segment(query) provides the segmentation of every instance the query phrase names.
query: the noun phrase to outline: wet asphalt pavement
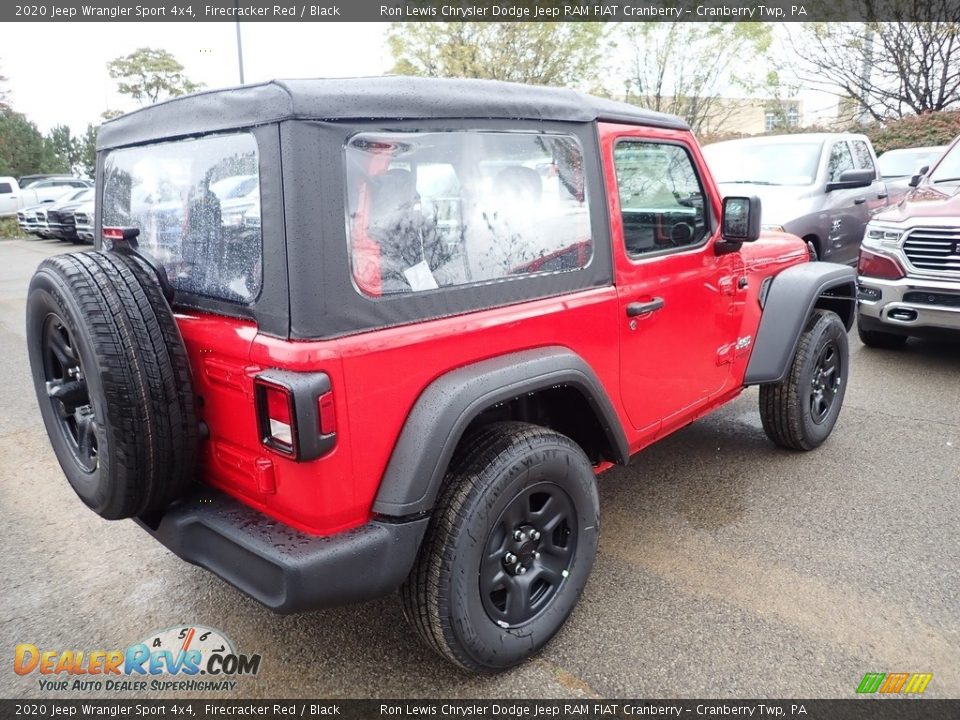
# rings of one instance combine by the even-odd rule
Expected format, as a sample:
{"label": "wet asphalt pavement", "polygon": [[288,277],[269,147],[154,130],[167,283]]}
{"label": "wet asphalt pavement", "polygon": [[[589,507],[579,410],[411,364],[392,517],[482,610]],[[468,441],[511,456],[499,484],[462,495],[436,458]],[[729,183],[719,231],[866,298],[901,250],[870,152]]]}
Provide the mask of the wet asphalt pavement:
{"label": "wet asphalt pavement", "polygon": [[78,697],[39,690],[36,673],[22,678],[12,672],[13,647],[30,642],[44,649],[118,650],[170,625],[199,623],[221,629],[241,652],[263,654],[260,675],[240,681],[235,694],[248,697],[490,697],[850,697],[865,672],[933,672],[926,696],[960,697],[960,345],[912,341],[903,352],[867,350],[851,335],[852,375],[843,412],[830,441],[813,453],[797,454],[776,449],[762,434],[755,390],[600,477],[602,532],[597,561],[583,598],[564,629],[537,659],[492,679],[464,676],[423,648],[404,623],[397,598],[290,617],[276,616],[205,571],[181,562],[129,521],[105,522],[83,507],[63,478],[46,438],[29,381],[23,326],[25,291],[33,270],[44,256],[72,249],[54,241],[0,241],[0,524],[0,697]]}

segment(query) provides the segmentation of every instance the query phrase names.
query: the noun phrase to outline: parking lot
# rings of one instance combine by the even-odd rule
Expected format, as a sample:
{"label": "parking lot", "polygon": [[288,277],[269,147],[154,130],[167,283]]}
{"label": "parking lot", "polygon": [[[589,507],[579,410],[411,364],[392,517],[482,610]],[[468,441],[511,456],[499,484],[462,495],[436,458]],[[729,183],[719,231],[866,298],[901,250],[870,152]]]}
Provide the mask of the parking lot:
{"label": "parking lot", "polygon": [[[234,695],[256,697],[850,697],[865,672],[933,672],[926,696],[958,697],[960,688],[960,345],[911,340],[903,352],[867,350],[851,335],[852,375],[839,425],[823,447],[807,455],[775,449],[761,430],[755,389],[713,415],[686,428],[601,478],[602,531],[598,558],[584,596],[565,628],[536,660],[498,677],[463,676],[421,646],[403,621],[397,598],[296,616],[277,617],[205,571],[182,563],[130,522],[108,523],[84,508],[64,480],[45,436],[29,379],[23,326],[24,298],[31,273],[44,256],[73,249],[60,242],[4,239],[0,244],[0,406],[0,536],[3,540],[0,571],[5,589],[0,615],[4,653],[23,642],[58,651],[120,649],[172,625],[201,624],[221,629],[241,652],[262,654],[261,674],[240,681]],[[36,675],[17,677],[8,666],[0,675],[0,696],[43,697]]]}

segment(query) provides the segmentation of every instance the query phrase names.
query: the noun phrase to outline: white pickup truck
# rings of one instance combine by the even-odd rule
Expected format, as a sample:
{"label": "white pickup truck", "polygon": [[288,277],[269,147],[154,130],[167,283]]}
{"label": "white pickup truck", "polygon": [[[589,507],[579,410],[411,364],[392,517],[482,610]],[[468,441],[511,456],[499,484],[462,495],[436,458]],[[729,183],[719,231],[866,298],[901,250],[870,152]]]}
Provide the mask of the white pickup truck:
{"label": "white pickup truck", "polygon": [[0,217],[16,215],[19,209],[47,202],[52,202],[59,199],[66,193],[76,189],[92,187],[92,182],[80,178],[68,177],[58,177],[45,179],[31,184],[25,188],[20,188],[16,178],[0,176]]}

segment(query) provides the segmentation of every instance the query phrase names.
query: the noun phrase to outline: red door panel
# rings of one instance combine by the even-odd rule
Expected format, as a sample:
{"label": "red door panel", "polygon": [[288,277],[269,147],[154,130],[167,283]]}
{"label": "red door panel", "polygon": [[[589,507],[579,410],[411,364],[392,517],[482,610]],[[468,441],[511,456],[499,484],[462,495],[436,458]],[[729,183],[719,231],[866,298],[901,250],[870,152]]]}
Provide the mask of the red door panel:
{"label": "red door panel", "polygon": [[[601,123],[600,134],[608,194],[619,306],[621,398],[632,425],[644,436],[663,433],[681,424],[732,384],[731,363],[744,309],[738,298],[738,285],[743,266],[739,253],[718,255],[713,251],[720,209],[690,133]],[[627,187],[634,180],[629,169],[631,162],[640,167],[650,154],[657,163],[657,154],[666,147],[667,156],[676,160],[686,158],[699,175],[701,208],[698,214],[682,204],[690,199],[679,197],[669,179],[666,189]],[[684,244],[686,229],[671,241],[670,224],[694,224],[706,214],[706,228],[695,228],[692,238],[705,233],[706,241],[693,246]],[[649,199],[638,207],[626,207],[634,196]],[[617,153],[621,172],[620,180],[614,160],[617,143],[625,143]],[[642,225],[646,235],[637,242],[637,225]],[[651,173],[649,167],[634,173]],[[635,149],[636,159],[629,155]]]}

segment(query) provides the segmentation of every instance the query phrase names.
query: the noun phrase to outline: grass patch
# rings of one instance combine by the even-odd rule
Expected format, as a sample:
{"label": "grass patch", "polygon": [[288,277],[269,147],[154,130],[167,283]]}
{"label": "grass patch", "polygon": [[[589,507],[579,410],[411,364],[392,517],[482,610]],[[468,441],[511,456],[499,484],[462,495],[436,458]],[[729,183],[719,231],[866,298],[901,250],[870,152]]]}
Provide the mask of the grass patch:
{"label": "grass patch", "polygon": [[0,219],[0,239],[17,238],[27,237],[20,230],[17,222],[16,217],[4,217]]}

